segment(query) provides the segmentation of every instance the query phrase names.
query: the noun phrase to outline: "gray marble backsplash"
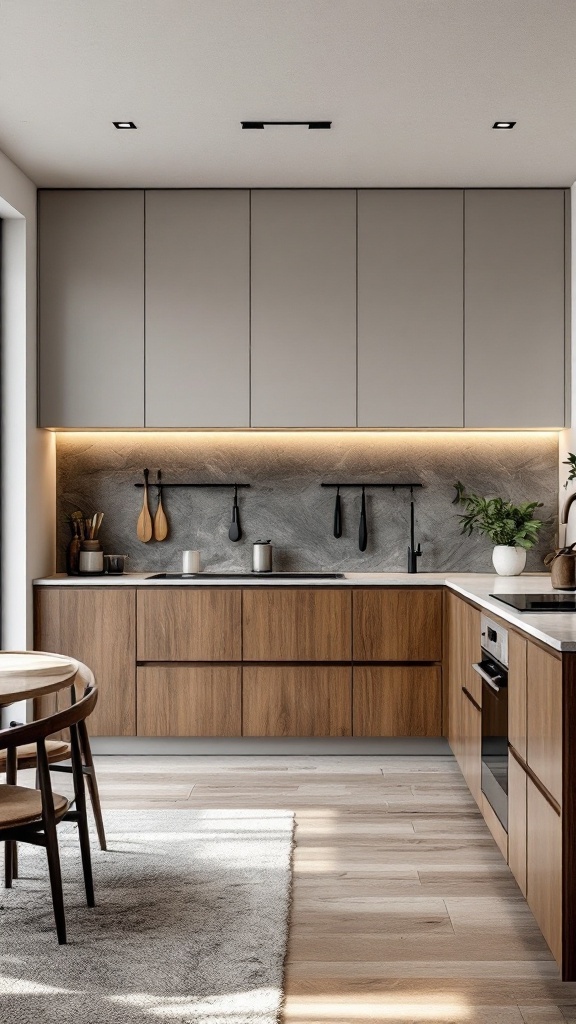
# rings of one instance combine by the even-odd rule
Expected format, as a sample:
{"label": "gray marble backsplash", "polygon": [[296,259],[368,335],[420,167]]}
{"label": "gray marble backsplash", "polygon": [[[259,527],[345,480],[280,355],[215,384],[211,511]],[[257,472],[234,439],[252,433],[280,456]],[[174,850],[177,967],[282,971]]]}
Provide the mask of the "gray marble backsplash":
{"label": "gray marble backsplash", "polygon": [[[542,517],[547,521],[538,546],[528,554],[527,569],[543,570],[542,558],[553,545],[557,526],[558,480],[558,439],[555,433],[451,433],[289,432],[101,433],[57,435],[58,571],[63,571],[69,534],[67,516],[76,509],[105,512],[101,536],[105,552],[129,555],[128,571],[181,571],[181,550],[199,547],[204,570],[245,570],[251,568],[251,545],[257,539],[272,539],[275,570],[405,571],[409,529],[409,491],[367,490],[368,546],[363,554],[358,547],[361,491],[342,491],[343,535],[339,540],[333,536],[334,491],[320,488],[321,481],[421,481],[424,486],[416,494],[416,539],[423,547],[419,571],[491,571],[491,546],[487,538],[461,536],[452,483],[461,478],[469,491],[505,497],[514,501],[542,500]],[[252,486],[238,493],[243,538],[235,544],[228,539],[233,490],[176,489],[164,491],[164,505],[170,528],[167,541],[141,543],[135,534],[143,493],[134,487],[147,466],[153,481],[159,467],[166,482],[244,482]],[[156,489],[151,487],[151,515],[156,509]]]}

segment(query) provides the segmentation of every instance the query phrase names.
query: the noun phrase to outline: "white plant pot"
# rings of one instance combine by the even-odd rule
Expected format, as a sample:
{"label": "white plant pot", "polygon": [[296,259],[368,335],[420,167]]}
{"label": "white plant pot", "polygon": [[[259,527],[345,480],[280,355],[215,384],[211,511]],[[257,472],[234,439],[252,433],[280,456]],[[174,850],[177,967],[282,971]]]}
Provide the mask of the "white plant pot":
{"label": "white plant pot", "polygon": [[521,574],[525,567],[526,561],[526,550],[521,547],[505,545],[496,545],[493,549],[492,561],[497,574],[504,576],[513,576]]}

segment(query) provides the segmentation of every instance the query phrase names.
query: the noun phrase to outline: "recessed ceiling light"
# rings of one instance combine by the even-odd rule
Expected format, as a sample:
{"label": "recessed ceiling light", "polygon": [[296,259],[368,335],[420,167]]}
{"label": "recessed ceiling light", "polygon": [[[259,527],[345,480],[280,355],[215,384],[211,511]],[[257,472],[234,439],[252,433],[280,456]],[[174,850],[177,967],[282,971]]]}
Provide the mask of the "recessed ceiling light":
{"label": "recessed ceiling light", "polygon": [[501,129],[508,130],[512,129],[516,125],[517,121],[498,121],[493,124],[493,129]]}
{"label": "recessed ceiling light", "polygon": [[331,129],[332,121],[299,121],[277,120],[275,121],[241,121],[242,129],[256,129],[260,130],[265,128],[265,126],[296,126],[305,127],[309,129]]}
{"label": "recessed ceiling light", "polygon": [[116,129],[135,129],[137,127],[133,121],[116,121],[112,123]]}

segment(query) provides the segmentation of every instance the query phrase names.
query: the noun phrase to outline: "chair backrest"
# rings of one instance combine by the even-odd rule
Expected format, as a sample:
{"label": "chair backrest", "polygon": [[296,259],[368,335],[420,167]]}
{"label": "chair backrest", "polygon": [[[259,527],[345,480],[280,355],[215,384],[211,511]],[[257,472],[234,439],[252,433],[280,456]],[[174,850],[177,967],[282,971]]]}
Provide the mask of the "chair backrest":
{"label": "chair backrest", "polygon": [[44,718],[21,726],[13,727],[0,731],[0,750],[13,748],[23,744],[36,743],[55,733],[68,728],[87,718],[95,707],[98,697],[98,690],[91,672],[85,665],[81,665],[82,672],[77,674],[75,682],[86,682],[86,689],[82,698],[64,709]]}

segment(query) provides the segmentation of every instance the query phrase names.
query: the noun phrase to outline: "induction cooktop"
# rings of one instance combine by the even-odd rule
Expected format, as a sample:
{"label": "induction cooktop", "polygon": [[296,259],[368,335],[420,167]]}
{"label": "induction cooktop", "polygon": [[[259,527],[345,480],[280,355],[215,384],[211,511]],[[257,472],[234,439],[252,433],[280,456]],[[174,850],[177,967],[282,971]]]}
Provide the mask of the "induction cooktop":
{"label": "induction cooktop", "polygon": [[576,612],[576,592],[563,592],[562,593],[532,594],[490,594],[489,596],[513,607],[522,612]]}

